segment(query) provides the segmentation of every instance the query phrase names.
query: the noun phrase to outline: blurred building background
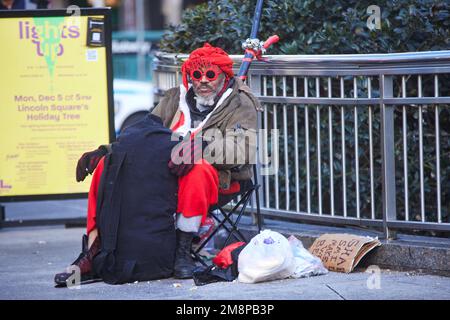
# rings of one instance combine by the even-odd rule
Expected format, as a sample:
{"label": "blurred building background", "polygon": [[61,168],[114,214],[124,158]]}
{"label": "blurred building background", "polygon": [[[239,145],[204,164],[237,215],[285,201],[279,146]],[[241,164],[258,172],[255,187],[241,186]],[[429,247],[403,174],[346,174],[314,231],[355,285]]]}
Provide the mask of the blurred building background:
{"label": "blurred building background", "polygon": [[113,89],[114,93],[115,121],[116,134],[119,134],[123,129],[141,118],[154,106],[152,77],[153,71],[153,57],[166,28],[171,25],[176,25],[180,23],[183,10],[205,2],[205,0],[65,0],[10,0],[3,3],[10,9],[64,9],[74,5],[81,8],[108,7],[112,8],[112,58],[114,82]]}
{"label": "blurred building background", "polygon": [[76,5],[80,7],[111,7],[113,11],[113,31],[133,31],[142,27],[146,30],[163,30],[165,26],[171,24],[175,25],[180,22],[181,14],[183,9],[205,2],[207,0],[152,0],[148,1],[140,0],[51,0],[48,8],[66,8],[71,5]]}
{"label": "blurred building background", "polygon": [[[115,78],[126,79],[133,79],[143,81],[151,81],[151,63],[152,57],[151,53],[158,48],[158,43],[162,35],[165,28],[170,25],[176,25],[180,22],[182,11],[187,8],[207,1],[205,0],[152,0],[148,1],[140,0],[50,0],[47,8],[58,9],[68,8],[71,5],[75,5],[81,8],[92,7],[112,7],[113,38],[114,70]],[[30,0],[31,3],[47,2],[48,1]],[[31,8],[33,4],[27,6]]]}
{"label": "blurred building background", "polygon": [[152,76],[152,64],[154,52],[158,49],[158,45],[165,29],[170,25],[176,25],[180,23],[182,11],[187,8],[206,2],[205,0],[82,0],[51,0],[48,8],[55,9],[62,9],[74,5],[84,8],[95,7],[112,7],[113,40],[112,45],[113,59],[115,114],[115,120],[116,134],[145,115],[148,110],[154,106]]}
{"label": "blurred building background", "polygon": [[152,52],[157,50],[159,41],[164,33],[164,29],[171,25],[176,25],[180,23],[183,10],[205,2],[208,0],[88,0],[8,0],[5,5],[14,9],[64,9],[74,5],[81,8],[108,7],[112,8],[112,18],[114,66],[114,74],[115,78],[145,81],[151,81],[152,74],[151,69]]}

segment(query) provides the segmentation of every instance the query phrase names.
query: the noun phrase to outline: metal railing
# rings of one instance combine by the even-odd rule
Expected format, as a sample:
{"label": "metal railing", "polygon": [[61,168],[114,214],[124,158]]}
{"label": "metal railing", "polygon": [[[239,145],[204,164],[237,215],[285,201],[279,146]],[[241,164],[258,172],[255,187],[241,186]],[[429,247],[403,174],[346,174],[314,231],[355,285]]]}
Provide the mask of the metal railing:
{"label": "metal railing", "polygon": [[[254,62],[249,72],[248,83],[264,108],[258,120],[264,136],[260,138],[259,169],[270,158],[277,168],[276,174],[261,176],[262,186],[261,209],[264,214],[325,223],[382,228],[386,238],[394,238],[396,229],[450,231],[450,51],[357,55],[324,55],[268,56],[268,62]],[[180,84],[180,66],[186,55],[158,54],[154,69],[155,95],[159,98],[167,89]],[[237,70],[242,56],[232,56]],[[268,137],[269,130],[277,130],[278,135]]]}

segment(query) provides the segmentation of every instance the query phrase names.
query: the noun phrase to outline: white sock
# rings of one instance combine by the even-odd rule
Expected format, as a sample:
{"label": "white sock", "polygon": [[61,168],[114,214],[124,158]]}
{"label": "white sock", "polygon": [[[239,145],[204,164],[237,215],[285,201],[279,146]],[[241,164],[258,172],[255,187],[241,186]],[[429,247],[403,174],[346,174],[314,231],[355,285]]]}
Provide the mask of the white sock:
{"label": "white sock", "polygon": [[202,216],[185,217],[181,214],[177,214],[176,224],[176,228],[184,232],[192,232],[197,233],[199,230],[201,224]]}

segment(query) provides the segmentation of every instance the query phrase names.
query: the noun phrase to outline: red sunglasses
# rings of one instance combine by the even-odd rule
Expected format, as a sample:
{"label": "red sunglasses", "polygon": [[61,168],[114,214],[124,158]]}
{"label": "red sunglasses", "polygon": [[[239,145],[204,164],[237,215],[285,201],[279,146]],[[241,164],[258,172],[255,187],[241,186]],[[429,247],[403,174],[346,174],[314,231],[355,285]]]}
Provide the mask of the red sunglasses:
{"label": "red sunglasses", "polygon": [[204,75],[209,81],[213,81],[217,79],[220,73],[221,72],[216,71],[212,69],[209,69],[203,72],[197,69],[190,72],[190,74],[191,78],[197,81],[201,80],[203,77]]}

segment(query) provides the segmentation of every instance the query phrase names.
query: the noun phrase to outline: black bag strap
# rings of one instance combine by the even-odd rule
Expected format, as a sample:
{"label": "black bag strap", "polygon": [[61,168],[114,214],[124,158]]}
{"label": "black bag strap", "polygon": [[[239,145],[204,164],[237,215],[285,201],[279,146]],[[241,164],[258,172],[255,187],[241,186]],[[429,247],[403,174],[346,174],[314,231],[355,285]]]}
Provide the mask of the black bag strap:
{"label": "black bag strap", "polygon": [[108,252],[112,252],[115,250],[117,241],[118,231],[120,221],[122,193],[118,190],[120,186],[121,171],[126,155],[125,153],[117,153],[113,159],[118,162],[114,172],[110,173],[114,175],[111,181],[109,178],[107,183],[114,183],[113,189],[109,196],[105,201],[107,201],[106,206],[110,209],[106,217],[102,217],[102,224],[103,230],[101,230],[102,249]]}
{"label": "black bag strap", "polygon": [[100,178],[98,189],[96,207],[96,212],[99,213],[103,204],[104,200],[104,187],[108,169],[110,161],[111,155],[112,154],[106,154],[104,158],[104,168]]}

